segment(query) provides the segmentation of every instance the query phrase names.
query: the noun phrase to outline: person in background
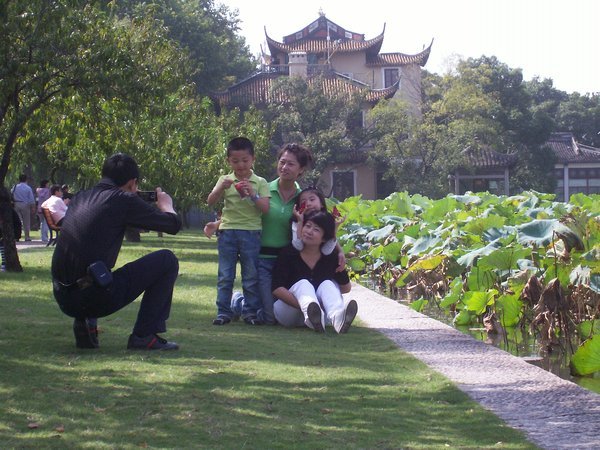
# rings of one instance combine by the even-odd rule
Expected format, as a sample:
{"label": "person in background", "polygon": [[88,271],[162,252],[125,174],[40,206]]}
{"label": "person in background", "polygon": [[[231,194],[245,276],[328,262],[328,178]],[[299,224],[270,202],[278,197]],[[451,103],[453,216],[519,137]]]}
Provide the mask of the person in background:
{"label": "person in background", "polygon": [[[4,219],[8,221],[8,217],[12,217],[13,229],[13,236],[16,242],[21,238],[22,226],[19,216],[11,204],[9,191],[4,186],[0,186],[0,262],[0,271],[6,271],[6,264],[4,246],[4,230],[5,226]],[[10,228],[6,231],[10,230]]]}
{"label": "person in background", "polygon": [[30,235],[31,225],[31,217],[35,212],[35,200],[33,191],[27,183],[27,177],[24,173],[19,176],[19,183],[14,186],[12,190],[12,194],[14,202],[14,207],[22,223],[25,241],[31,241]]}
{"label": "person in background", "polygon": [[45,208],[49,210],[51,214],[53,220],[56,225],[61,226],[64,218],[66,214],[68,208],[63,200],[62,196],[63,194],[60,185],[54,185],[50,188],[50,192],[51,196],[41,205],[41,209]]}
{"label": "person in background", "polygon": [[42,242],[47,243],[49,238],[49,233],[48,224],[47,224],[42,211],[41,206],[51,195],[50,190],[48,187],[49,180],[43,179],[40,183],[40,187],[36,188],[37,202],[37,214],[39,219],[40,225],[41,238]]}
{"label": "person in background", "polygon": [[233,171],[219,178],[207,200],[208,205],[212,206],[224,198],[224,203],[218,233],[218,253],[217,316],[213,321],[213,325],[226,325],[235,317],[231,307],[232,291],[235,278],[237,261],[240,261],[242,284],[245,300],[241,315],[244,321],[250,325],[258,325],[262,324],[257,315],[261,305],[258,286],[258,276],[257,267],[261,238],[261,215],[269,211],[269,188],[266,180],[256,175],[252,169],[255,160],[254,145],[250,140],[244,137],[236,137],[229,142],[227,148],[227,162]]}
{"label": "person in background", "polygon": [[69,187],[67,184],[63,184],[61,187],[62,195],[63,200],[67,206],[73,197],[73,194],[69,192]]}

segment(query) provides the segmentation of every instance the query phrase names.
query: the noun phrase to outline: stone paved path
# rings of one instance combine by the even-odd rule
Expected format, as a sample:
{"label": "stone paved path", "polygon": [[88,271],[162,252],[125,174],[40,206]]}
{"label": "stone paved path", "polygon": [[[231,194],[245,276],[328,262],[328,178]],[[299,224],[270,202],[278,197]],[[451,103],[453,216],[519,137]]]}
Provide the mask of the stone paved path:
{"label": "stone paved path", "polygon": [[524,432],[533,443],[545,449],[600,449],[600,395],[584,389],[506,352],[477,340],[451,327],[358,285],[353,285],[352,292],[346,297],[356,299],[359,305],[358,317],[364,324],[383,333],[401,348],[451,380],[465,393],[501,418],[509,425]]}

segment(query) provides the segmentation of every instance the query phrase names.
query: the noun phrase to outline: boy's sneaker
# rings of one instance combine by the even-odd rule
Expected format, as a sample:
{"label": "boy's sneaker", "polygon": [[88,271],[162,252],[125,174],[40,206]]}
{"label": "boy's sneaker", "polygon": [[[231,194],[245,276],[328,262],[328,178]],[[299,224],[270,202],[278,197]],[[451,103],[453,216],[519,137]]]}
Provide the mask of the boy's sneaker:
{"label": "boy's sneaker", "polygon": [[350,300],[347,305],[343,313],[340,318],[342,320],[334,320],[333,326],[337,333],[341,334],[346,333],[349,329],[351,325],[357,314],[358,306],[356,300]]}
{"label": "boy's sneaker", "polygon": [[96,325],[91,326],[86,319],[74,319],[73,326],[73,330],[76,342],[76,348],[89,349],[98,348],[99,344]]}
{"label": "boy's sneaker", "polygon": [[230,307],[233,313],[232,320],[237,321],[241,317],[243,309],[243,305],[244,297],[241,292],[235,291],[232,296]]}
{"label": "boy's sneaker", "polygon": [[134,350],[178,350],[179,346],[174,342],[170,342],[156,334],[153,334],[143,337],[136,336],[135,334],[131,334],[128,341],[127,349]]}
{"label": "boy's sneaker", "polygon": [[221,315],[217,316],[213,321],[213,325],[219,325],[217,326],[225,325],[231,322],[231,318],[227,316]]}
{"label": "boy's sneaker", "polygon": [[316,302],[312,302],[308,305],[307,312],[307,326],[313,328],[315,332],[323,333],[325,330],[322,321],[322,312],[320,306]]}

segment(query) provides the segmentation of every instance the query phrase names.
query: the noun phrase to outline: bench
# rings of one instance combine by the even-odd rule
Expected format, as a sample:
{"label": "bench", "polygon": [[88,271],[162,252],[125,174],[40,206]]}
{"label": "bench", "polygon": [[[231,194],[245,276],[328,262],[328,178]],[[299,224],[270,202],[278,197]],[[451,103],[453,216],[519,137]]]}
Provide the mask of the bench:
{"label": "bench", "polygon": [[[50,231],[50,235],[49,240],[46,246],[54,245],[56,244],[56,240],[60,231],[60,227],[55,222],[49,209],[47,208],[42,208],[42,211],[47,224]],[[56,233],[56,237],[52,236],[54,231]]]}

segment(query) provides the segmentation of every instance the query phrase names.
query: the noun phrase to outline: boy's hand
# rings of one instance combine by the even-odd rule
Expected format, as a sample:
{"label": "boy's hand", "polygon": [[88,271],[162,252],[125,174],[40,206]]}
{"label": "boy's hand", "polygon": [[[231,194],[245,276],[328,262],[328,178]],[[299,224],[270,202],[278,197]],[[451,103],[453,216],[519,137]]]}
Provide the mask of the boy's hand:
{"label": "boy's hand", "polygon": [[243,180],[236,183],[235,182],[235,187],[238,192],[242,198],[243,198],[254,195],[254,191],[251,183],[247,180]]}
{"label": "boy's hand", "polygon": [[219,225],[219,222],[208,222],[205,226],[203,230],[204,233],[206,237],[210,239],[218,229]]}
{"label": "boy's hand", "polygon": [[228,189],[234,182],[234,180],[226,177],[226,178],[223,179],[221,183],[221,186],[223,190]]}

